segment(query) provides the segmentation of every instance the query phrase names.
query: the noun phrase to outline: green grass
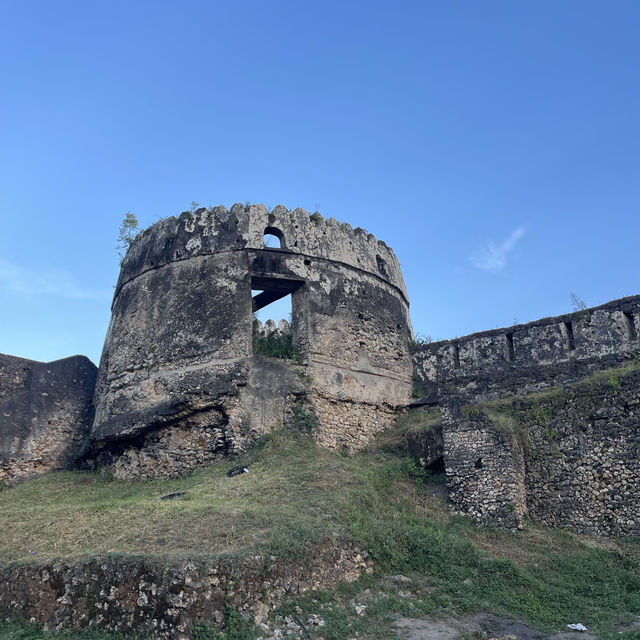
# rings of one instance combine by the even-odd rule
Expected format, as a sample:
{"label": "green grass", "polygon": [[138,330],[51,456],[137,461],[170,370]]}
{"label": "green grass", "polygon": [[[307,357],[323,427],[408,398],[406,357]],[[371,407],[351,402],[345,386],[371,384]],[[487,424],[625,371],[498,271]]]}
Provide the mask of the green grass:
{"label": "green grass", "polygon": [[425,407],[410,410],[400,415],[394,428],[378,435],[374,446],[377,451],[402,457],[407,456],[409,452],[407,437],[411,432],[419,433],[429,431],[435,432],[440,440],[442,439],[440,410],[436,407]]}
{"label": "green grass", "polygon": [[3,640],[41,640],[45,639],[56,640],[126,640],[132,640],[134,636],[124,636],[120,634],[112,633],[107,633],[94,630],[49,632],[42,631],[37,625],[22,621],[5,621],[0,618],[0,637]]}
{"label": "green grass", "polygon": [[[323,615],[327,623],[319,633],[328,640],[339,640],[359,634],[361,638],[393,638],[391,623],[395,615],[451,617],[478,610],[518,618],[542,630],[565,629],[568,622],[581,621],[604,638],[632,638],[629,634],[619,635],[614,626],[640,615],[640,545],[639,541],[601,540],[531,525],[517,533],[474,527],[467,519],[451,515],[445,501],[441,478],[431,478],[404,453],[399,443],[404,424],[398,431],[384,434],[371,449],[348,457],[315,446],[309,436],[284,432],[270,436],[237,462],[216,465],[179,480],[120,481],[87,473],[55,473],[0,492],[0,555],[5,562],[42,561],[57,558],[72,560],[103,553],[172,558],[208,558],[264,551],[302,562],[310,544],[329,538],[363,542],[375,563],[376,572],[354,584],[283,605],[283,614],[293,606]],[[2,622],[0,638],[53,638],[27,624]],[[239,640],[254,634],[238,624],[236,631],[224,636],[200,626],[199,639],[222,637]],[[412,578],[408,593],[389,583],[388,576],[400,572]],[[228,479],[225,471],[238,463],[249,464],[249,473]],[[177,491],[187,491],[186,497],[162,502],[160,496]],[[352,600],[368,605],[365,616],[354,615]],[[95,635],[63,635],[59,638],[118,638],[90,632]],[[135,532],[129,525],[135,519]]]}
{"label": "green grass", "polygon": [[416,429],[420,430],[434,428],[440,426],[441,419],[440,415],[440,411],[438,407],[427,407],[419,409],[413,409],[404,413],[399,417],[395,428],[389,433],[381,435],[393,439],[398,437],[398,434],[406,433],[406,431]]}

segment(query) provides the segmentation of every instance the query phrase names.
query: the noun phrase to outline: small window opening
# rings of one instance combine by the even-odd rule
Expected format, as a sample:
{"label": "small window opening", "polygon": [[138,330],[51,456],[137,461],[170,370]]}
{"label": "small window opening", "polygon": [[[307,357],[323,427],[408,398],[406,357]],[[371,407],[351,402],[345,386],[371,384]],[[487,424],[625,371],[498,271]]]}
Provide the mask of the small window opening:
{"label": "small window opening", "polygon": [[513,339],[513,334],[508,332],[505,336],[506,344],[506,360],[509,362],[514,362],[515,358],[514,344]]}
{"label": "small window opening", "polygon": [[460,355],[459,346],[457,343],[453,343],[452,347],[452,351],[453,359],[454,369],[459,369],[460,367]]}
{"label": "small window opening", "polygon": [[284,237],[281,231],[274,227],[266,227],[264,233],[264,248],[285,248]]}
{"label": "small window opening", "polygon": [[380,274],[386,277],[387,275],[386,264],[384,259],[379,255],[376,256],[377,266],[378,270]]}
{"label": "small window opening", "polygon": [[273,234],[266,234],[265,232],[264,239],[264,248],[281,248],[281,242],[279,238]]}
{"label": "small window opening", "polygon": [[475,461],[474,466],[476,469],[480,469],[484,467],[483,466],[482,458],[479,458]]}
{"label": "small window opening", "polygon": [[[292,311],[291,300],[291,294],[288,294],[260,308],[253,313],[254,319],[260,320],[263,324],[270,320],[274,321],[277,326],[279,320],[285,319],[289,324],[291,321],[291,315]],[[260,290],[252,290],[252,298],[265,292]]]}
{"label": "small window opening", "polygon": [[566,342],[566,349],[570,352],[575,350],[575,342],[572,322],[566,322],[564,323]]}
{"label": "small window opening", "polygon": [[636,330],[634,317],[631,313],[627,312],[622,312],[623,321],[626,335],[628,340],[632,341],[638,338],[637,330]]}

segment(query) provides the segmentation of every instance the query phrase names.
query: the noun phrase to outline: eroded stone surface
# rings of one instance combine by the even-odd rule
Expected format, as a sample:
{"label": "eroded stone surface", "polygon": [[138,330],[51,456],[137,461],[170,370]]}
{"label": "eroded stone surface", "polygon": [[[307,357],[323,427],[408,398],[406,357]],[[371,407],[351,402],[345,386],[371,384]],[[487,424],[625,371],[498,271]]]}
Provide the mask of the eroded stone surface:
{"label": "eroded stone surface", "polygon": [[85,356],[76,356],[48,363],[38,362],[0,354],[0,482],[12,482],[35,476],[47,471],[67,468],[73,463],[87,436],[93,415],[92,399],[97,369]]}
{"label": "eroded stone surface", "polygon": [[435,401],[453,396],[479,401],[511,394],[525,394],[572,382],[593,372],[627,363],[640,353],[640,296],[632,296],[570,314],[539,320],[531,323],[482,332],[456,339],[415,346],[413,357],[416,387],[426,397]]}

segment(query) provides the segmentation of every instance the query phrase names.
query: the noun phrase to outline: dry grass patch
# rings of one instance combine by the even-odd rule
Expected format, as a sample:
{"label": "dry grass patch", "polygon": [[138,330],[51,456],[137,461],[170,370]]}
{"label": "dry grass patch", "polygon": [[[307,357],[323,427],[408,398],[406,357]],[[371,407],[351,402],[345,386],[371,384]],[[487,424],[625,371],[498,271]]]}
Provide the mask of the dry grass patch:
{"label": "dry grass patch", "polygon": [[[628,622],[640,613],[640,544],[636,541],[596,544],[595,539],[531,525],[521,533],[474,527],[468,519],[450,514],[442,481],[431,477],[402,450],[402,425],[400,431],[387,433],[367,451],[348,456],[315,447],[311,438],[287,433],[274,434],[241,459],[227,464],[221,463],[179,480],[119,481],[86,473],[58,473],[0,492],[0,555],[5,561],[44,560],[52,558],[79,558],[107,552],[155,557],[205,559],[222,555],[261,552],[302,560],[311,544],[327,539],[359,541],[371,555],[378,573],[362,580],[384,580],[384,575],[403,574],[412,577],[411,597],[399,593],[405,586],[372,599],[366,616],[353,617],[352,592],[341,606],[329,605],[323,636],[330,640],[353,637],[355,629],[364,636],[391,615],[456,615],[479,610],[523,619],[542,628],[561,628],[569,620],[582,620],[588,627],[602,630],[601,638],[619,638],[614,625]],[[250,473],[228,478],[225,471],[238,464],[248,465]],[[186,490],[184,497],[162,502],[160,496]]]}
{"label": "dry grass patch", "polygon": [[[243,461],[250,469],[249,473],[229,478],[225,473],[232,464],[220,464],[181,479],[123,481],[88,473],[72,472],[54,473],[0,492],[0,528],[5,534],[0,541],[0,556],[6,561],[18,561],[35,559],[73,558],[106,553],[157,556],[215,556],[246,552],[265,545],[284,545],[292,541],[282,537],[282,530],[305,531],[303,538],[309,539],[309,532],[317,523],[319,513],[331,512],[331,491],[345,486],[345,471],[338,455],[316,450],[308,441],[298,447],[288,446],[284,458],[281,442],[250,453]],[[170,500],[160,500],[163,495],[186,491],[186,496]]]}

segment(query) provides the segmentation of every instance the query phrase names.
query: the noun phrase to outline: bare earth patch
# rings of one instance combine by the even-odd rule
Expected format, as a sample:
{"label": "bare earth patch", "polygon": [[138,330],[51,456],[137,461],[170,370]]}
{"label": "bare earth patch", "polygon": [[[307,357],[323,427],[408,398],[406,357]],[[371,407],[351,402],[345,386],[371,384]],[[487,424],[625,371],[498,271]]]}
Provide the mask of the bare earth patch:
{"label": "bare earth patch", "polygon": [[597,640],[597,636],[588,633],[564,632],[550,636],[534,629],[520,622],[485,613],[477,613],[462,618],[443,621],[439,620],[400,618],[393,624],[394,629],[404,640],[455,640],[472,637],[480,639],[513,640]]}

